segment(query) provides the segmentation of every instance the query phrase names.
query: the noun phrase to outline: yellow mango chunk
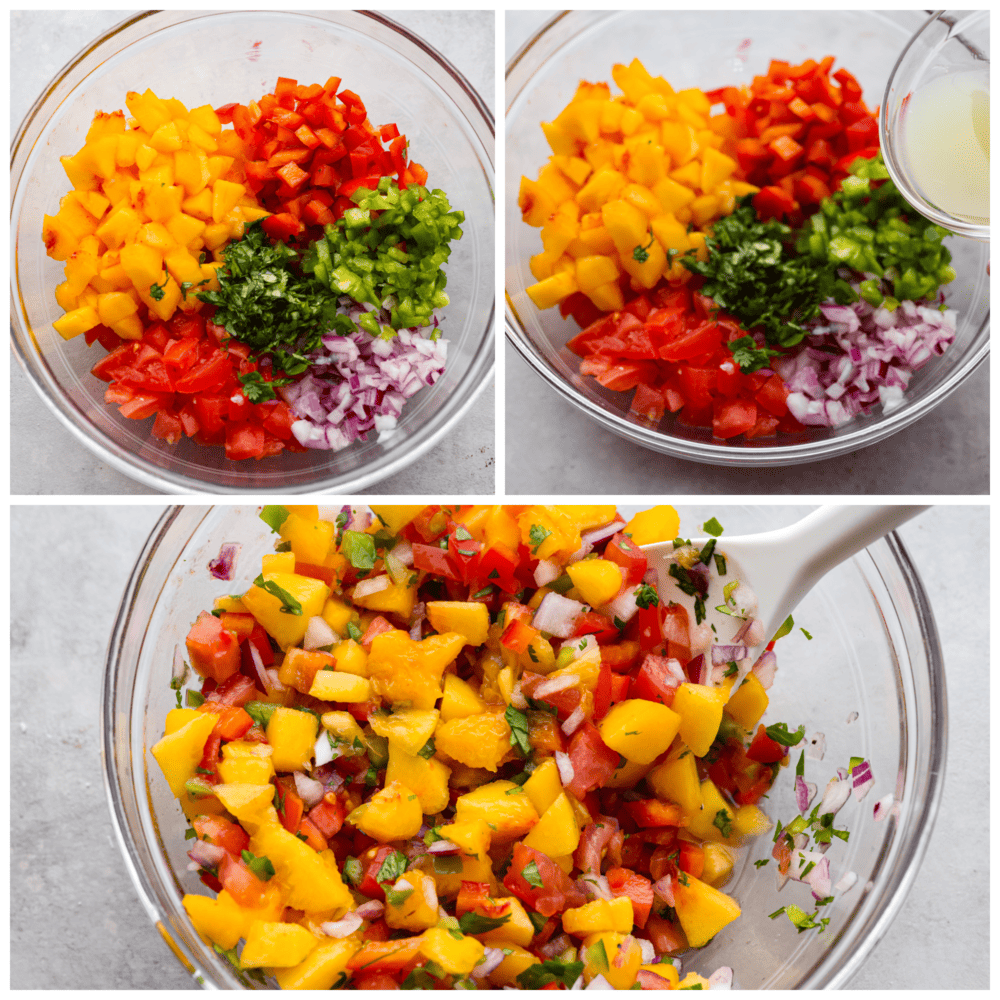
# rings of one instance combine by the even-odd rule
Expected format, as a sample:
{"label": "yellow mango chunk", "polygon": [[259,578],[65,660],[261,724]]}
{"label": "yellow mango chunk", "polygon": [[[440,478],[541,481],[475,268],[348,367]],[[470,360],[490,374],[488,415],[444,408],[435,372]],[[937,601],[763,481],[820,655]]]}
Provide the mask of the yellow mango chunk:
{"label": "yellow mango chunk", "polygon": [[660,541],[667,541],[677,537],[680,520],[675,509],[668,505],[658,505],[650,509],[637,513],[627,524],[623,532],[631,535],[633,542],[638,545],[649,544]]}
{"label": "yellow mango chunk", "polygon": [[441,761],[433,758],[426,759],[418,755],[411,754],[394,741],[389,742],[389,759],[386,771],[386,783],[397,783],[411,790],[417,797],[422,814],[434,815],[444,810],[449,803],[449,789],[448,784],[451,773],[451,769]]}
{"label": "yellow mango chunk", "polygon": [[684,682],[676,691],[673,703],[673,709],[680,717],[679,731],[681,738],[697,757],[703,757],[708,751],[718,732],[727,695],[726,689]]}
{"label": "yellow mango chunk", "polygon": [[602,606],[613,599],[621,591],[623,578],[620,568],[613,561],[602,559],[586,559],[568,565],[565,570],[587,604],[596,607]]}
{"label": "yellow mango chunk", "polygon": [[452,937],[447,929],[434,927],[424,932],[420,948],[420,952],[429,960],[435,962],[447,973],[459,976],[468,975],[484,955],[485,947],[475,938],[464,934],[459,941]]}
{"label": "yellow mango chunk", "polygon": [[582,937],[592,934],[607,931],[620,932],[626,934],[631,933],[634,920],[632,902],[627,896],[619,896],[612,900],[597,899],[579,907],[567,909],[562,916],[563,929],[566,933]]}
{"label": "yellow mango chunk", "polygon": [[471,685],[454,674],[447,674],[444,679],[444,694],[441,702],[440,717],[442,722],[447,722],[457,718],[462,718],[483,712],[486,708],[486,704]]}
{"label": "yellow mango chunk", "polygon": [[487,605],[481,602],[440,601],[431,601],[426,604],[427,617],[434,629],[439,633],[454,632],[461,634],[469,645],[479,646],[486,642],[490,623]]}
{"label": "yellow mango chunk", "polygon": [[349,960],[360,947],[360,940],[353,936],[343,939],[322,939],[302,962],[293,967],[276,969],[274,975],[282,990],[329,990],[345,971]]}
{"label": "yellow mango chunk", "polygon": [[364,833],[383,843],[414,837],[422,824],[423,814],[418,797],[413,791],[397,781],[387,781],[386,786],[375,793],[370,800],[351,812],[348,818],[351,823]]}
{"label": "yellow mango chunk", "polygon": [[279,706],[275,708],[267,725],[266,730],[268,741],[273,749],[272,763],[276,771],[283,772],[301,770],[312,757],[315,743],[318,735],[316,718],[309,713]]}
{"label": "yellow mango chunk", "polygon": [[195,713],[200,717],[192,719],[179,729],[166,735],[151,748],[151,752],[163,771],[164,776],[174,795],[180,797],[185,791],[185,783],[195,776],[196,769],[202,760],[205,744],[220,716],[210,713]]}
{"label": "yellow mango chunk", "polygon": [[551,856],[560,856],[572,854],[577,848],[580,838],[580,828],[566,792],[562,792],[541,816],[538,822],[523,840],[525,845],[547,853]]}
{"label": "yellow mango chunk", "polygon": [[419,932],[436,925],[439,919],[436,885],[432,877],[418,869],[414,869],[403,874],[393,886],[394,892],[388,895],[384,918],[388,927]]}
{"label": "yellow mango chunk", "polygon": [[368,679],[354,674],[341,671],[321,669],[317,672],[308,693],[312,697],[325,701],[332,701],[350,703],[367,702],[371,700],[371,684]]}
{"label": "yellow mango chunk", "polygon": [[376,734],[384,737],[410,755],[417,755],[433,735],[439,719],[439,712],[434,709],[400,709],[392,713],[382,711],[374,713],[370,716],[370,723]]}
{"label": "yellow mango chunk", "polygon": [[510,750],[510,728],[504,716],[498,713],[487,712],[440,723],[435,733],[435,743],[438,750],[446,755],[471,767],[480,767],[496,772],[500,763]]}
{"label": "yellow mango chunk", "polygon": [[629,699],[612,707],[599,726],[602,739],[608,746],[629,760],[642,764],[649,764],[669,747],[682,721],[681,717],[670,708],[660,703],[641,699]]}
{"label": "yellow mango chunk", "polygon": [[535,807],[539,815],[543,814],[556,800],[562,792],[562,784],[554,758],[550,757],[544,760],[535,770],[523,786],[525,792]]}
{"label": "yellow mango chunk", "polygon": [[538,821],[539,817],[531,800],[521,787],[509,781],[500,780],[479,787],[459,797],[455,804],[455,823],[478,819],[485,820],[493,829],[493,840],[509,840],[524,836]]}
{"label": "yellow mango chunk", "polygon": [[291,967],[300,964],[316,946],[317,938],[302,926],[290,923],[257,921],[250,929],[240,957],[240,963],[243,968],[278,967]]}
{"label": "yellow mango chunk", "polygon": [[686,873],[682,873],[675,885],[675,912],[691,947],[701,947],[714,937],[717,933],[739,916],[741,911],[738,903],[727,895]]}
{"label": "yellow mango chunk", "polygon": [[726,713],[739,725],[747,730],[753,730],[760,720],[767,708],[769,701],[768,695],[756,675],[751,672],[731,696],[725,707]]}

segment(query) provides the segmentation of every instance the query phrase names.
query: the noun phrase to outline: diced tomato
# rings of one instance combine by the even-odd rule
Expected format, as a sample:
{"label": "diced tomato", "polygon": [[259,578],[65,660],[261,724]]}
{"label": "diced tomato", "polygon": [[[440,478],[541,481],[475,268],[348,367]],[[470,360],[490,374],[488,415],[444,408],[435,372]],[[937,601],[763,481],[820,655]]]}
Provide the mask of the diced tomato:
{"label": "diced tomato", "polygon": [[227,854],[219,866],[219,879],[225,889],[240,905],[255,908],[260,907],[265,896],[266,886],[248,867],[244,861]]}
{"label": "diced tomato", "polygon": [[[522,843],[516,843],[510,864],[503,880],[504,886],[515,896],[532,909],[544,916],[550,917],[567,909],[583,905],[585,898],[581,891],[557,863],[547,855]],[[532,877],[530,881],[524,874],[524,869],[533,862],[537,870],[539,879]],[[543,883],[539,887],[537,881]]]}
{"label": "diced tomato", "polygon": [[619,754],[604,743],[598,730],[589,722],[585,722],[573,735],[568,751],[574,774],[572,781],[564,787],[580,800],[588,792],[597,788],[603,787],[619,765]]}
{"label": "diced tomato", "polygon": [[612,892],[615,897],[626,896],[631,900],[633,908],[633,918],[636,925],[641,928],[645,928],[652,906],[654,897],[653,885],[650,880],[628,869],[620,867],[613,867],[608,869],[606,876]]}
{"label": "diced tomato", "polygon": [[329,839],[337,835],[342,827],[346,811],[341,801],[328,793],[323,800],[313,807],[308,814],[308,818],[325,837]]}
{"label": "diced tomato", "polygon": [[762,763],[777,763],[784,759],[787,753],[787,748],[768,737],[764,725],[759,725],[753,741],[747,751],[747,756],[752,760]]}
{"label": "diced tomato", "polygon": [[679,827],[684,819],[683,809],[676,804],[655,799],[624,803],[624,809],[640,827]]}
{"label": "diced tomato", "polygon": [[277,812],[280,820],[285,829],[294,834],[298,832],[304,811],[304,804],[302,799],[296,791],[294,781],[291,777],[280,776],[275,779],[277,798]]}
{"label": "diced tomato", "polygon": [[240,670],[240,658],[239,643],[235,635],[223,627],[219,619],[207,612],[201,612],[188,634],[186,644],[191,665],[200,676],[222,683]]}
{"label": "diced tomato", "polygon": [[199,839],[223,848],[231,854],[238,856],[249,847],[249,836],[241,826],[217,815],[201,815],[193,817],[192,824]]}
{"label": "diced tomato", "polygon": [[249,701],[254,699],[256,690],[255,684],[253,680],[241,673],[236,673],[220,684],[212,694],[212,700],[223,706],[243,707]]}
{"label": "diced tomato", "polygon": [[631,682],[631,697],[659,702],[667,706],[671,706],[677,689],[682,682],[671,672],[669,658],[646,654],[639,671]]}
{"label": "diced tomato", "polygon": [[252,424],[235,425],[229,424],[226,429],[226,437],[225,446],[227,459],[234,460],[239,460],[252,457],[257,458],[261,457],[263,450],[265,432],[263,428]]}

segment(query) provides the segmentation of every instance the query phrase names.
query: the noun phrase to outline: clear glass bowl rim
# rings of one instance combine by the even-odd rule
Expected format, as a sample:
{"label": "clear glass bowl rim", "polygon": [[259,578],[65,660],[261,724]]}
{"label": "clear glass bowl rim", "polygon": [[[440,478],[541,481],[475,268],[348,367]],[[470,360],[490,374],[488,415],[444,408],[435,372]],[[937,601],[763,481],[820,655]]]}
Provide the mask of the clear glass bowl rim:
{"label": "clear glass bowl rim", "polygon": [[[505,338],[537,375],[576,409],[617,435],[650,450],[705,464],[741,467],[773,467],[807,463],[836,457],[877,443],[901,431],[923,417],[946,399],[973,375],[989,354],[988,336],[976,351],[970,353],[947,381],[913,406],[907,406],[885,416],[876,424],[823,440],[801,444],[746,448],[673,438],[668,434],[645,428],[595,404],[553,369],[531,341],[518,318],[509,295],[505,295]],[[531,82],[534,70],[524,77],[517,74],[521,65],[536,47],[550,44],[550,31],[565,22],[569,27],[588,20],[611,16],[614,12],[573,10],[560,12],[540,27],[518,50],[506,65],[505,117],[515,100]],[[988,311],[982,324],[973,336],[978,336],[990,325]]]}
{"label": "clear glass bowl rim", "polygon": [[[495,367],[495,299],[464,384],[459,385],[445,406],[408,438],[409,447],[400,450],[392,461],[373,468],[371,463],[353,471],[295,485],[248,486],[208,483],[186,474],[177,473],[150,462],[106,436],[98,436],[88,420],[72,406],[45,372],[45,364],[32,344],[31,330],[24,329],[12,275],[11,292],[11,341],[14,355],[39,397],[64,428],[89,451],[121,473],[145,485],[169,494],[205,493],[214,495],[269,494],[290,494],[333,490],[347,494],[360,491],[398,472],[429,452],[469,411],[488,384]],[[75,87],[69,78],[79,66],[102,61],[102,50],[125,30],[150,19],[163,19],[163,25],[151,21],[152,30],[212,16],[206,12],[158,11],[153,10],[124,19],[87,44],[45,86],[22,121],[11,144],[11,208],[26,165],[18,156],[39,111],[54,94]],[[394,20],[373,11],[353,11],[392,30],[440,66],[445,75],[451,78],[478,118],[471,119],[492,169],[495,162],[495,119],[482,98],[461,72],[431,45]],[[274,11],[324,19],[324,11],[310,10],[299,12]],[[218,11],[229,16],[237,11]],[[496,189],[491,170],[491,186]]]}
{"label": "clear glass bowl rim", "polygon": [[[910,890],[930,840],[941,799],[947,744],[947,699],[943,658],[932,609],[915,566],[897,533],[893,532],[854,558],[869,558],[888,586],[887,571],[909,602],[920,631],[921,644],[908,652],[914,687],[914,719],[929,717],[927,729],[916,739],[914,788],[918,801],[898,835],[902,841],[897,861],[889,873],[879,895],[866,904],[850,934],[843,935],[797,988],[802,989],[838,989],[846,986],[890,926]],[[169,928],[172,918],[163,900],[162,887],[156,886],[143,865],[140,846],[154,851],[152,845],[136,843],[137,831],[129,825],[126,800],[133,783],[118,770],[116,716],[123,707],[131,711],[137,691],[123,690],[123,643],[128,634],[137,597],[161,545],[170,540],[175,527],[185,542],[211,508],[179,505],[164,510],[137,559],[121,601],[108,646],[101,695],[101,741],[104,782],[115,833],[130,876],[146,912],[180,962],[205,988],[241,988],[227,963],[216,956],[212,968],[201,967],[182,937],[191,928]],[[126,752],[132,744],[128,740],[122,744]]]}

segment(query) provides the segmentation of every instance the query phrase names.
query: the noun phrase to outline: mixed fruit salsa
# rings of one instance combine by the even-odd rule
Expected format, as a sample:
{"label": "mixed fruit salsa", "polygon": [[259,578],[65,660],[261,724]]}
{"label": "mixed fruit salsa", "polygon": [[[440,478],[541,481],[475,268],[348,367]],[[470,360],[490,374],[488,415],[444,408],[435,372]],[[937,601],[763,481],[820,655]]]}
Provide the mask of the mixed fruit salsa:
{"label": "mixed fruit salsa", "polygon": [[49,257],[67,263],[55,298],[65,314],[52,325],[66,339],[83,334],[108,352],[91,371],[109,384],[104,399],[130,419],[154,417],[152,436],[174,444],[186,435],[205,445],[224,445],[228,459],[258,458],[310,448],[340,450],[373,430],[382,438],[393,434],[405,400],[441,377],[448,343],[440,337],[440,310],[449,304],[444,271],[452,240],[462,237],[463,212],[451,210],[443,191],[426,189],[427,171],[408,157],[408,143],[395,124],[373,126],[361,98],[333,76],[322,86],[279,77],[274,92],[244,104],[187,108],[177,99],[161,99],[149,90],[127,94],[128,119],[122,111],[96,114],[81,151],[60,159],[73,186],[54,216],[44,216],[43,236]]}
{"label": "mixed fruit salsa", "polygon": [[539,310],[557,306],[583,328],[566,346],[582,358],[579,371],[612,391],[631,392],[630,418],[656,427],[669,411],[681,425],[710,428],[715,438],[766,438],[815,426],[837,427],[880,405],[885,413],[899,405],[914,372],[948,347],[955,337],[956,313],[945,306],[938,288],[955,278],[942,229],[925,220],[901,198],[881,160],[877,121],[853,75],[828,57],[795,65],[776,60],[748,86],[675,91],[662,76],[653,77],[638,60],[612,68],[619,95],[612,97],[609,84],[581,82],[573,99],[555,120],[541,125],[553,153],[535,181],[522,177],[518,202],[525,222],[541,228],[543,251],[530,259],[536,283],[526,290]]}
{"label": "mixed fruit salsa", "polygon": [[[152,752],[189,821],[190,866],[214,895],[185,894],[183,904],[197,931],[246,976],[272,975],[281,988],[702,988],[729,986],[734,972],[725,966],[708,978],[681,969],[681,954],[704,945],[741,914],[739,903],[720,888],[732,877],[738,845],[773,828],[761,804],[805,730],[761,723],[777,666],[772,642],[756,661],[749,652],[763,640],[751,589],[730,574],[715,518],[703,526],[710,539],[700,547],[680,537],[675,509],[662,505],[625,520],[613,506],[436,506],[348,507],[326,520],[315,506],[268,506],[260,513],[277,537],[251,586],[202,612],[174,656],[177,704]],[[834,890],[826,851],[834,838],[848,839],[833,819],[853,791],[860,800],[873,782],[868,762],[852,759],[809,812],[817,788],[804,780],[805,748],[794,771],[798,815],[773,834],[779,886],[790,877],[812,888],[810,905],[781,908],[800,930],[825,928]],[[227,544],[209,567],[218,579],[235,580],[240,547]],[[674,540],[666,575],[649,567],[641,544]],[[714,576],[723,584],[724,603],[712,611],[704,603]],[[854,883],[848,872],[835,887],[844,892]]]}

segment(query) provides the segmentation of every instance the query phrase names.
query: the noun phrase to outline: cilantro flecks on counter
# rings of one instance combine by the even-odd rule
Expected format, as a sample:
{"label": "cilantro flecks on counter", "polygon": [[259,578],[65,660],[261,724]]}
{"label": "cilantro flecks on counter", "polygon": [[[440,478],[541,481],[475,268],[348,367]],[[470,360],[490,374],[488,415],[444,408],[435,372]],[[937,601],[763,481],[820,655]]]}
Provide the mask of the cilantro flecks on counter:
{"label": "cilantro flecks on counter", "polygon": [[675,91],[663,77],[654,76],[636,59],[611,70],[621,95],[613,96],[610,84],[582,82],[563,113],[541,125],[553,153],[535,181],[522,177],[518,201],[525,223],[540,227],[543,251],[530,259],[536,283],[525,290],[537,309],[558,306],[583,329],[565,345],[581,358],[579,372],[615,392],[630,392],[628,419],[653,428],[673,413],[679,426],[708,428],[715,439],[766,439],[803,433],[809,426],[835,428],[880,406],[885,414],[901,404],[913,373],[948,348],[955,336],[955,313],[945,309],[938,289],[956,277],[940,229],[920,217],[897,193],[880,158],[877,123],[854,76],[828,57],[795,65],[776,59],[747,86]]}
{"label": "cilantro flecks on counter", "polygon": [[[408,158],[409,145],[394,123],[374,127],[361,97],[335,77],[310,86],[282,76],[271,93],[243,104],[189,108],[148,91],[126,95],[129,114],[97,112],[82,151],[61,159],[74,189],[63,198],[58,214],[45,217],[43,236],[49,256],[66,261],[66,280],[55,292],[65,314],[53,325],[66,338],[83,333],[110,353],[91,368],[93,375],[110,383],[104,399],[137,421],[155,415],[152,435],[173,445],[188,436],[205,445],[225,445],[227,459],[266,458],[286,450],[341,449],[374,431],[382,439],[394,432],[406,400],[441,377],[448,357],[437,311],[448,304],[442,265],[448,258],[448,241],[461,237],[462,212],[451,210],[442,191],[427,191],[427,170]],[[335,277],[324,271],[336,258]]]}
{"label": "cilantro flecks on counter", "polygon": [[[681,968],[687,950],[700,948],[740,916],[740,904],[722,888],[733,875],[737,848],[772,828],[763,801],[804,733],[784,723],[762,723],[777,663],[771,648],[752,664],[746,646],[761,628],[747,609],[756,600],[743,586],[718,634],[701,622],[674,578],[650,579],[643,544],[675,538],[672,557],[697,595],[725,552],[720,523],[707,522],[716,543],[699,548],[679,537],[676,511],[663,505],[624,520],[613,506],[456,505],[345,507],[327,519],[316,506],[265,506],[259,516],[275,533],[275,546],[243,593],[222,596],[190,628],[184,648],[196,678],[187,707],[172,711],[153,753],[191,825],[189,855],[209,895],[187,894],[183,904],[196,929],[244,975],[266,974],[284,989],[377,988],[708,988],[711,980]],[[847,836],[832,822],[837,802],[825,803],[777,832],[775,852]],[[779,872],[824,889],[830,861],[801,865],[778,853]],[[848,785],[866,791],[872,777],[866,761],[852,760]],[[799,928],[824,927],[823,917],[801,918],[793,900],[786,909]],[[722,968],[711,981],[731,981],[734,970]],[[796,795],[804,772],[802,756],[795,771]]]}

